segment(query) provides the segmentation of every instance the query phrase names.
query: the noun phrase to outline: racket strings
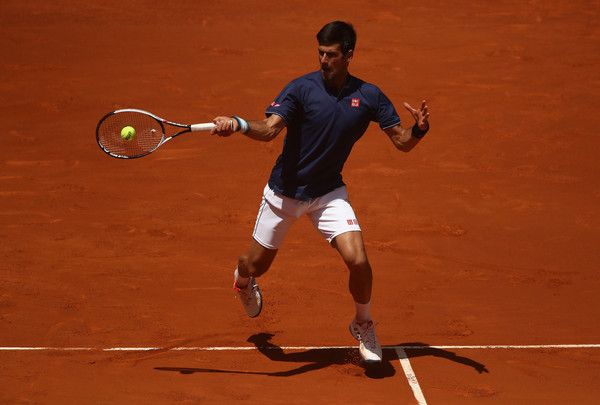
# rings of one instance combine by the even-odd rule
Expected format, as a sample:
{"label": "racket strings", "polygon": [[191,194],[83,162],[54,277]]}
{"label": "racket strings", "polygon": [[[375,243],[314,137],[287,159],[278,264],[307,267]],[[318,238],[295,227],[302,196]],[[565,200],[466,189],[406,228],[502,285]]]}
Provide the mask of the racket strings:
{"label": "racket strings", "polygon": [[[130,111],[116,113],[108,116],[100,124],[97,131],[98,141],[101,147],[106,151],[114,155],[125,157],[135,157],[142,156],[156,149],[161,143],[164,138],[164,129],[160,122],[148,115],[142,113]],[[127,126],[132,126],[135,130],[135,135],[129,139],[124,139],[121,135],[121,130]]]}

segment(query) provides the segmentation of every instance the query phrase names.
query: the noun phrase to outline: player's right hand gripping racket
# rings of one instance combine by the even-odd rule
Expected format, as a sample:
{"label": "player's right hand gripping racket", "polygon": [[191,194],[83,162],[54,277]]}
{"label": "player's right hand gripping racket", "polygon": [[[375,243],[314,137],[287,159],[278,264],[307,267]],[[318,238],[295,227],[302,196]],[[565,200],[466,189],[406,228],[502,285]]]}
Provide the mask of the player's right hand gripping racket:
{"label": "player's right hand gripping racket", "polygon": [[[111,156],[116,158],[129,159],[142,157],[148,155],[169,140],[184,133],[196,131],[205,131],[214,128],[214,123],[203,123],[191,125],[180,124],[168,121],[146,111],[135,109],[121,109],[109,113],[102,118],[96,127],[96,136],[98,144],[102,150]],[[165,130],[165,125],[184,129],[167,137]],[[133,131],[129,128],[129,135],[123,130],[128,127],[132,127]]]}

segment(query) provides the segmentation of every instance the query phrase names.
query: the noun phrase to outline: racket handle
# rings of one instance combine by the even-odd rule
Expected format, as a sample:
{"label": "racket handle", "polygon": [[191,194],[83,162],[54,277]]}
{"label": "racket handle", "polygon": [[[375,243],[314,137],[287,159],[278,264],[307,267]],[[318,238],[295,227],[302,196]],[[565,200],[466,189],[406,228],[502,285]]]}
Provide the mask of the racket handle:
{"label": "racket handle", "polygon": [[190,126],[190,128],[192,132],[199,131],[204,131],[212,129],[215,126],[214,123],[202,123],[198,124],[194,124]]}

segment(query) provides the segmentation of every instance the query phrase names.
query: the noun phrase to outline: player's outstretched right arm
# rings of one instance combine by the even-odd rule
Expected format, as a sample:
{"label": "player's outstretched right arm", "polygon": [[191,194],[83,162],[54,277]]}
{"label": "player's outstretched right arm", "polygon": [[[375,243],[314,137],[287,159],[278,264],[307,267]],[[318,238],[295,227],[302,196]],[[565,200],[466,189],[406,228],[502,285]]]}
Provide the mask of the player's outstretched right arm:
{"label": "player's outstretched right arm", "polygon": [[266,142],[270,141],[276,137],[286,125],[284,120],[279,116],[274,114],[263,120],[255,121],[247,121],[238,117],[217,116],[213,121],[216,126],[211,130],[211,134],[215,134],[219,136],[226,137],[234,133],[239,131],[248,137],[255,140]]}

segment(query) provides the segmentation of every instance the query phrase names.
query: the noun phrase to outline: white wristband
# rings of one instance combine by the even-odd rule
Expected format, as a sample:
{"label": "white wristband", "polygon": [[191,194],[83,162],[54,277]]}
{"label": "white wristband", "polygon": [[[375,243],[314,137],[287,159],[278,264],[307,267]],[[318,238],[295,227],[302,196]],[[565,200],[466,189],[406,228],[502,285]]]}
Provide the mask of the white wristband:
{"label": "white wristband", "polygon": [[243,134],[247,134],[249,130],[249,125],[246,120],[236,116],[231,117],[236,120],[238,124],[238,130],[242,132]]}

